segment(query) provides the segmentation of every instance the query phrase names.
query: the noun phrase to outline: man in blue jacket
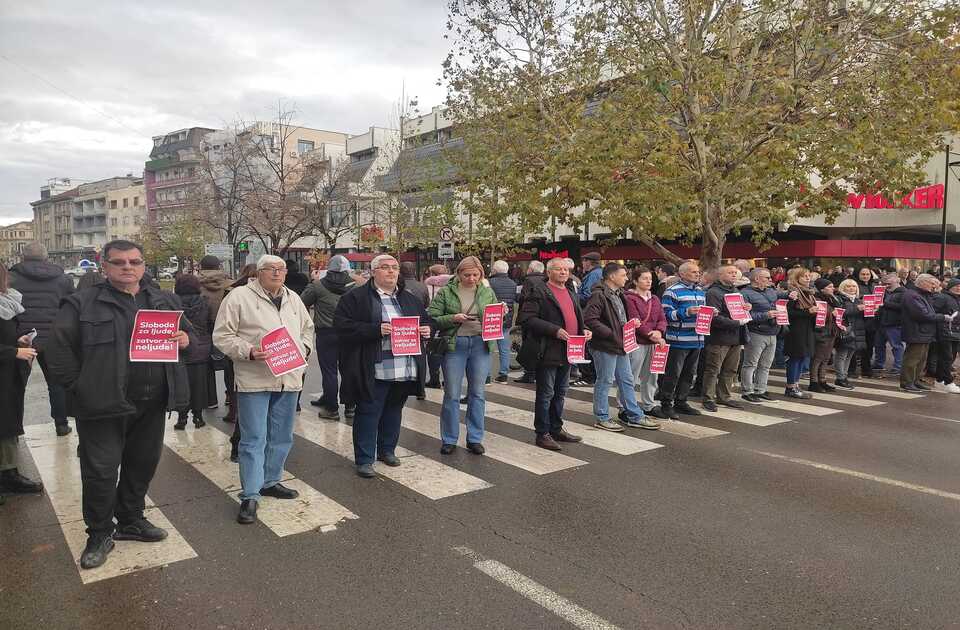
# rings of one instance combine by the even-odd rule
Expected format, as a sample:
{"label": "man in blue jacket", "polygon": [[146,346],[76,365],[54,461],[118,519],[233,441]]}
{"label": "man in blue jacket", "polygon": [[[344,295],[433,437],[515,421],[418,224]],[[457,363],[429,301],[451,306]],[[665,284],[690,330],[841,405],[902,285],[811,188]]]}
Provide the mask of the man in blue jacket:
{"label": "man in blue jacket", "polygon": [[582,264],[584,273],[578,293],[581,307],[584,307],[589,300],[593,291],[593,287],[600,283],[602,279],[602,274],[601,255],[597,252],[591,252],[582,257]]}
{"label": "man in blue jacket", "polygon": [[517,297],[517,285],[508,275],[509,269],[508,262],[501,260],[496,260],[491,267],[492,273],[489,279],[490,286],[499,300],[507,305],[507,311],[504,316],[503,325],[503,338],[497,341],[499,358],[499,364],[498,375],[495,380],[501,383],[507,383],[510,363],[510,350],[511,346],[510,331],[512,327],[514,312],[514,307]]}
{"label": "man in blue jacket", "polygon": [[690,415],[702,415],[699,411],[690,406],[687,401],[704,343],[704,337],[695,332],[698,311],[705,303],[705,293],[698,283],[701,273],[698,263],[694,261],[686,261],[678,270],[679,280],[665,290],[661,299],[667,323],[666,339],[670,346],[666,369],[661,380],[657,396],[661,403],[658,413],[656,408],[650,414],[662,419],[679,419],[679,413]]}

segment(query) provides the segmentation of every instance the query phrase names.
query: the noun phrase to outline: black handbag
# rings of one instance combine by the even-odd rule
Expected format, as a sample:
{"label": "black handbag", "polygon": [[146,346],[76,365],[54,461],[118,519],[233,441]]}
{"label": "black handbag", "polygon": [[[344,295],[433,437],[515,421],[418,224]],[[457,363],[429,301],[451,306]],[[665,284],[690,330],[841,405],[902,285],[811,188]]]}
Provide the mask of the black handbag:
{"label": "black handbag", "polygon": [[447,353],[449,346],[449,336],[439,335],[428,339],[426,345],[427,353],[430,355],[435,355],[439,356]]}

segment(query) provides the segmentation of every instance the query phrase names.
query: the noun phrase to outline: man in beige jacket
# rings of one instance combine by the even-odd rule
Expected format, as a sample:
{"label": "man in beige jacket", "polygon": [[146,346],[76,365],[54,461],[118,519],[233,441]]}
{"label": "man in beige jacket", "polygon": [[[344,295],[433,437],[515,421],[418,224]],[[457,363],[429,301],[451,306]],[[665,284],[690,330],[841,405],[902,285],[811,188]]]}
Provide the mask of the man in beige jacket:
{"label": "man in beige jacket", "polygon": [[283,499],[295,499],[299,493],[279,483],[286,459],[293,442],[293,425],[298,394],[302,388],[304,367],[275,377],[266,361],[270,354],[261,350],[261,341],[268,333],[285,327],[303,358],[307,359],[313,348],[314,325],[311,317],[297,294],[284,286],[286,263],[278,256],[264,255],[258,260],[256,279],[229,292],[220,306],[213,334],[213,343],[234,362],[240,432],[239,459],[241,485],[239,523],[248,524],[255,522],[258,502],[262,495]]}

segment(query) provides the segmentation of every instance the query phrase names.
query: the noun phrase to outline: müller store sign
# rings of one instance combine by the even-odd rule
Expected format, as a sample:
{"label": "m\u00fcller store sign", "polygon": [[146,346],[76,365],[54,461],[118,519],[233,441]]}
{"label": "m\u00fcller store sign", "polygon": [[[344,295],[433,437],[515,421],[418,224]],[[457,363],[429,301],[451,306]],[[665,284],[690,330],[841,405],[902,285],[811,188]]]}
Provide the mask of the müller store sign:
{"label": "m\u00fcller store sign", "polygon": [[925,209],[942,209],[944,205],[944,184],[936,184],[929,186],[917,188],[907,195],[900,198],[898,202],[889,200],[881,194],[862,194],[850,193],[847,197],[847,204],[849,208],[858,209],[889,209],[902,208]]}

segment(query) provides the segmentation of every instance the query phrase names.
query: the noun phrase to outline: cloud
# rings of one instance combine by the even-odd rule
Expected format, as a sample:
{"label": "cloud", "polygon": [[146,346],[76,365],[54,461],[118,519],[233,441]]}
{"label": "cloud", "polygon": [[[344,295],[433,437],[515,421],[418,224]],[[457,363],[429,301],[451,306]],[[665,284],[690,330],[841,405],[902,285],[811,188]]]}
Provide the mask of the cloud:
{"label": "cloud", "polygon": [[93,3],[36,0],[10,6],[0,16],[0,86],[0,225],[33,217],[29,202],[39,198],[39,187],[51,178],[64,176],[91,180],[141,171],[154,135],[189,126],[222,126],[239,120],[268,119],[280,100],[296,105],[300,125],[358,134],[373,125],[386,125],[404,86],[408,96],[418,96],[423,110],[441,103],[445,93],[436,84],[446,52],[444,3],[436,0],[357,0],[339,4],[283,0],[271,3],[237,0],[227,5],[174,0],[156,6],[112,0]]}

